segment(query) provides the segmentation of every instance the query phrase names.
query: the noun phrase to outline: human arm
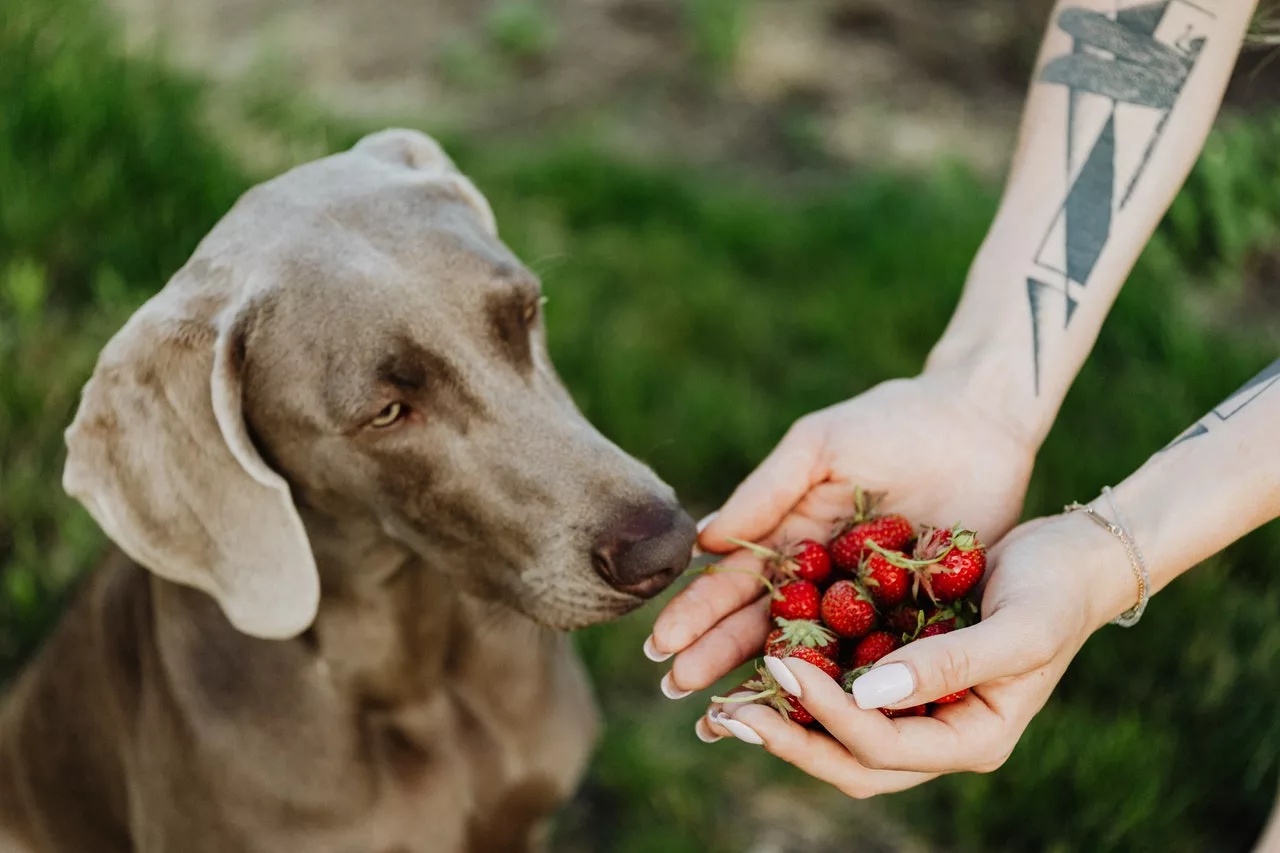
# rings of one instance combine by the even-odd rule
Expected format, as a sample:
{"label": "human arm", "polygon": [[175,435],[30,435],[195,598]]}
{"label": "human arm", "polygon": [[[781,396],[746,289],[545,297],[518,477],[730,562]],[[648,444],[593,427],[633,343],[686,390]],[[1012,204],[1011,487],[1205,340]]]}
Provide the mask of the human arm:
{"label": "human arm", "polygon": [[[781,664],[794,674],[805,707],[840,742],[787,723],[763,706],[726,707],[728,717],[756,734],[770,751],[857,797],[903,788],[945,772],[993,770],[1001,765],[1089,636],[1134,605],[1138,590],[1128,555],[1118,539],[1077,511],[1030,522],[1017,528],[993,550],[979,624],[939,636],[921,639],[888,655],[854,685],[852,697],[814,667],[790,658]],[[1144,557],[1154,591],[1245,534],[1280,515],[1280,454],[1274,441],[1280,418],[1280,363],[1279,359],[1158,453],[1113,490],[1114,501],[1127,518],[1129,534]],[[972,695],[959,703],[941,707],[934,717],[887,719],[873,708],[919,704],[970,687]],[[1109,501],[1097,500],[1091,506],[1114,521]]]}
{"label": "human arm", "polygon": [[[1165,6],[1135,6],[1117,21],[1098,13],[1114,4],[1091,1],[1060,3],[1050,24],[1026,107],[1018,147],[996,218],[969,272],[960,304],[919,377],[886,383],[850,401],[800,419],[766,461],[738,488],[699,540],[714,553],[732,551],[731,537],[777,545],[806,536],[823,536],[851,509],[854,483],[890,493],[886,506],[924,523],[949,525],[960,519],[993,542],[1018,519],[1034,456],[1123,281],[1195,161],[1216,113],[1254,3],[1214,3],[1208,13],[1178,0]],[[699,577],[662,611],[646,649],[657,660],[679,653],[663,685],[669,696],[705,688],[758,650],[768,627],[758,584],[742,574],[724,573]],[[741,551],[726,558],[726,567],[751,569],[759,562]],[[1113,48],[1109,59],[1092,52],[1099,45]]]}

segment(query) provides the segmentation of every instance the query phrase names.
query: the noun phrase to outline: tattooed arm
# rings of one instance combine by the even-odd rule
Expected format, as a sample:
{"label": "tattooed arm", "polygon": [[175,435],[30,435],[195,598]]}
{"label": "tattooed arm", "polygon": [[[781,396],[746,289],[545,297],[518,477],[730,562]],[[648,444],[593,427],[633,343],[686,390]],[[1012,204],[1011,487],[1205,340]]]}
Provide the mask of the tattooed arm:
{"label": "tattooed arm", "polygon": [[[1122,542],[1078,512],[1029,522],[1017,528],[992,551],[980,623],[948,634],[919,640],[889,654],[853,684],[852,697],[816,667],[791,657],[780,663],[794,676],[796,690],[788,688],[835,739],[789,724],[769,708],[756,705],[729,707],[716,724],[716,734],[730,733],[758,743],[807,772],[859,797],[910,787],[943,773],[999,768],[1089,636],[1135,604],[1139,589]],[[1280,449],[1276,441],[1280,412],[1280,364],[1278,360],[1121,484],[1113,495],[1148,566],[1153,589],[1158,591],[1184,571],[1280,514]],[[969,687],[974,695],[939,709],[934,717],[887,719],[872,708],[915,706]],[[1094,509],[1114,521],[1108,501],[1099,500]]]}
{"label": "tattooed arm", "polygon": [[[852,515],[854,485],[889,494],[884,506],[925,524],[948,525],[961,518],[993,543],[1011,529],[1020,515],[1034,458],[1125,277],[1198,155],[1216,113],[1254,5],[1253,0],[1066,0],[1055,10],[1028,99],[1017,151],[999,212],[973,265],[957,312],[919,377],[889,382],[797,421],[762,464],[736,489],[698,539],[702,548],[725,556],[726,572],[699,576],[661,611],[644,651],[656,662],[675,657],[660,686],[673,700],[710,686],[762,646],[770,621],[752,574],[761,561],[733,543],[746,539],[779,548],[804,537],[826,537],[836,522]],[[700,737],[711,738],[706,720],[699,724]]]}
{"label": "tattooed arm", "polygon": [[1256,3],[1249,0],[1066,0],[1055,9],[1024,113],[1018,147],[998,214],[973,264],[959,307],[929,359],[929,369],[961,365],[991,396],[993,406],[1021,428],[1036,447],[1043,440],[1070,385],[1082,365],[1119,290],[1197,158],[1217,112]]}

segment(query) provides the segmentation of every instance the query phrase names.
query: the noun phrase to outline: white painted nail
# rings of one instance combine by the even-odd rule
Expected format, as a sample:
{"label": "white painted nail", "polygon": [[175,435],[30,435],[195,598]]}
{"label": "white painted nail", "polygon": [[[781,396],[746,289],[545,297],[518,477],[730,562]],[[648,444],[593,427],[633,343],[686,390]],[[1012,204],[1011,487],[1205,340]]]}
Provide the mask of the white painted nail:
{"label": "white painted nail", "polygon": [[762,745],[764,740],[752,729],[744,723],[730,718],[722,714],[717,722],[732,734],[739,740],[754,745]]}
{"label": "white painted nail", "polygon": [[784,663],[781,659],[771,656],[766,656],[763,660],[768,671],[783,690],[797,698],[802,698],[802,690],[797,678]]}
{"label": "white painted nail", "polygon": [[644,642],[643,651],[646,657],[653,662],[664,662],[673,656],[673,653],[663,653],[657,650],[655,645],[653,636],[649,635]]}
{"label": "white painted nail", "polygon": [[703,532],[707,526],[713,522],[719,516],[719,511],[716,511],[709,514],[697,522],[696,527],[698,533]]}
{"label": "white painted nail", "polygon": [[705,743],[714,743],[724,738],[710,729],[708,719],[704,717],[699,719],[695,727],[695,732],[699,740]]}
{"label": "white painted nail", "polygon": [[660,688],[663,695],[670,699],[675,700],[681,699],[691,694],[694,691],[682,690],[675,686],[672,677],[672,673],[668,672],[662,679],[660,683]]}
{"label": "white painted nail", "polygon": [[882,708],[900,702],[910,696],[915,690],[914,680],[911,671],[906,665],[899,663],[893,663],[874,668],[854,681],[851,690],[856,703],[863,710]]}

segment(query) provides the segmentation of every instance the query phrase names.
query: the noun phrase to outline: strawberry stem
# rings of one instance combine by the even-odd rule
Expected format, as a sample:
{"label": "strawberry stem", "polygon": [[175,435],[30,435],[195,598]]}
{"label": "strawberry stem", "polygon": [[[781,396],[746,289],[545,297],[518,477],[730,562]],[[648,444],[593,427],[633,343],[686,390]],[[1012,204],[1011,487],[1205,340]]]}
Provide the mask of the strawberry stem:
{"label": "strawberry stem", "polygon": [[734,538],[728,538],[727,541],[751,551],[754,555],[763,559],[774,559],[781,560],[782,556],[780,553],[761,545]]}
{"label": "strawberry stem", "polygon": [[722,566],[718,563],[706,567],[701,571],[708,574],[715,573],[736,573],[750,575],[757,579],[768,589],[771,594],[775,592],[775,587],[773,583],[762,574],[753,570]]}
{"label": "strawberry stem", "polygon": [[945,551],[939,556],[926,560],[920,560],[909,558],[899,552],[887,550],[869,538],[864,541],[863,546],[869,548],[882,556],[893,565],[905,569],[911,569],[924,568],[940,562],[946,555]]}

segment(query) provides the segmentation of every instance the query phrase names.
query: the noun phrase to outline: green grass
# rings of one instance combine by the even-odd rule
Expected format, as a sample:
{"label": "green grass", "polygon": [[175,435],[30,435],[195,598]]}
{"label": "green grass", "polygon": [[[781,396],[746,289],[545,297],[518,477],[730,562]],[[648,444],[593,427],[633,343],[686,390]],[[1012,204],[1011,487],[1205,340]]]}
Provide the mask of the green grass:
{"label": "green grass", "polygon": [[[994,208],[995,191],[957,168],[917,177],[854,175],[818,193],[787,197],[755,187],[749,177],[629,165],[603,152],[561,143],[529,151],[454,141],[456,158],[490,196],[507,239],[545,278],[553,356],[586,413],[622,446],[653,463],[697,511],[711,507],[763,456],[795,417],[917,368],[942,328]],[[12,673],[50,624],[72,579],[92,565],[104,542],[89,518],[60,492],[61,434],[98,349],[134,306],[157,289],[237,195],[257,179],[206,124],[206,91],[150,62],[118,59],[103,27],[82,0],[11,3],[0,24],[0,675]],[[1197,851],[1247,849],[1273,798],[1280,752],[1280,530],[1271,524],[1161,594],[1138,630],[1107,630],[1090,642],[1003,771],[943,780],[885,801],[932,835],[965,850]],[[1277,354],[1240,306],[1252,254],[1276,243],[1280,205],[1280,117],[1220,131],[1122,295],[1039,460],[1028,512],[1050,511],[1123,476]],[[571,849],[627,851],[733,851],[747,848],[739,813],[745,796],[764,784],[806,785],[786,767],[739,743],[702,746],[691,735],[700,704],[656,699],[660,670],[639,654],[654,609],[579,634],[609,725],[584,794],[560,823]],[[247,120],[284,156],[347,145],[358,130],[266,102],[246,105]]]}

